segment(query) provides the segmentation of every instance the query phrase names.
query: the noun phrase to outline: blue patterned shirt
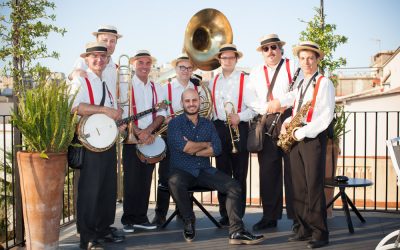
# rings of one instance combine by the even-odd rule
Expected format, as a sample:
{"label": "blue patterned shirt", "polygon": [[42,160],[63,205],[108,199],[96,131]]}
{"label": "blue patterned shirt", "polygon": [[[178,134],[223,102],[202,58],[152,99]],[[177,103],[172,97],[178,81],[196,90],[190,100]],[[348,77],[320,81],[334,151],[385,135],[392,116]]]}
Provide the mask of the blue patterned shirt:
{"label": "blue patterned shirt", "polygon": [[184,113],[171,120],[168,125],[168,144],[170,152],[170,167],[186,171],[196,177],[198,176],[201,170],[214,174],[217,170],[211,166],[209,157],[194,156],[184,152],[183,150],[187,142],[184,138],[185,137],[189,140],[195,142],[210,142],[213,149],[214,155],[219,155],[221,152],[221,142],[213,123],[205,118],[199,116],[197,125],[194,125]]}

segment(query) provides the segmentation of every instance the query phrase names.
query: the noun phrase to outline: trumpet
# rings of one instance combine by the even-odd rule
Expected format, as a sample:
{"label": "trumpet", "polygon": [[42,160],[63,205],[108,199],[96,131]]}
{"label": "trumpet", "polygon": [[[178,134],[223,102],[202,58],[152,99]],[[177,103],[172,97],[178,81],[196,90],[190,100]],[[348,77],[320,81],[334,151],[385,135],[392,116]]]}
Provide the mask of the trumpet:
{"label": "trumpet", "polygon": [[[231,139],[232,147],[232,153],[238,153],[238,149],[236,147],[235,143],[238,143],[240,140],[240,135],[238,127],[234,127],[231,125],[231,121],[229,117],[229,114],[236,114],[235,107],[234,109],[234,104],[231,102],[225,102],[224,107],[226,118],[227,125],[229,129]],[[230,104],[231,108],[231,112],[229,113],[228,114],[227,108]]]}

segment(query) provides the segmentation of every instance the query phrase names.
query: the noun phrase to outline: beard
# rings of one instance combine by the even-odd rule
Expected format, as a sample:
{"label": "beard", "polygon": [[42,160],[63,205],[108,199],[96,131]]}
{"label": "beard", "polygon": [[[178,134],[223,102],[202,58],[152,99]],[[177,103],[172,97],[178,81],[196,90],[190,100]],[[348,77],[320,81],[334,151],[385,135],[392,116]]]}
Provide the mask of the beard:
{"label": "beard", "polygon": [[194,115],[199,113],[200,107],[197,107],[197,109],[193,111],[189,111],[190,108],[195,107],[193,106],[189,106],[189,107],[185,107],[184,109],[184,113],[188,115]]}

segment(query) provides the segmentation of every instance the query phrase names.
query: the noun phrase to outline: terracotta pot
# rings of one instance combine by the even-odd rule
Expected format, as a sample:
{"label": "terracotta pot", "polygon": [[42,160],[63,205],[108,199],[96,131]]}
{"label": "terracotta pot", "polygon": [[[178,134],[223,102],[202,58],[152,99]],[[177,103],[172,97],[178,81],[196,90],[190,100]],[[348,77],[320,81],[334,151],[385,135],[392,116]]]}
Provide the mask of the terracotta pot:
{"label": "terracotta pot", "polygon": [[26,236],[26,245],[28,250],[46,249],[57,249],[58,247],[61,214],[62,210],[62,198],[65,176],[67,162],[66,153],[48,153],[49,159],[44,159],[39,157],[39,153],[17,152],[17,156],[20,178],[25,230]]}
{"label": "terracotta pot", "polygon": [[[333,139],[328,139],[327,143],[326,158],[326,162],[325,177],[327,178],[331,178],[335,176],[336,176],[336,170],[338,157],[340,150],[339,145],[332,140]],[[327,204],[333,199],[334,193],[334,188],[326,188],[324,189],[325,193],[326,203]],[[327,209],[327,214],[328,218],[332,217],[332,206]]]}

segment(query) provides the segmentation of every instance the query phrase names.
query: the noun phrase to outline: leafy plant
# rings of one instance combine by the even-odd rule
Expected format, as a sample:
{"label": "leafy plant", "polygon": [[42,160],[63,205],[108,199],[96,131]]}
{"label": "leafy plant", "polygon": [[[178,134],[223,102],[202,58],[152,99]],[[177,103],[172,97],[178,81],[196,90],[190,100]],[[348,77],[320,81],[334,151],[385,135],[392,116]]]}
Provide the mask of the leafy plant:
{"label": "leafy plant", "polygon": [[76,114],[71,115],[71,110],[76,94],[70,95],[70,88],[64,81],[58,84],[54,80],[47,83],[42,82],[35,88],[27,90],[21,94],[17,113],[14,109],[12,112],[12,120],[17,128],[23,133],[23,147],[29,152],[40,152],[42,158],[48,158],[47,152],[57,153],[66,151],[73,137],[77,118]]}
{"label": "leafy plant", "polygon": [[346,123],[348,119],[350,114],[346,114],[344,110],[344,106],[340,105],[336,105],[335,108],[335,119],[333,135],[333,140],[337,143],[339,143],[339,141],[342,135],[348,132],[350,131],[348,130],[346,131],[345,129]]}

